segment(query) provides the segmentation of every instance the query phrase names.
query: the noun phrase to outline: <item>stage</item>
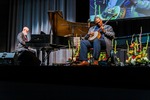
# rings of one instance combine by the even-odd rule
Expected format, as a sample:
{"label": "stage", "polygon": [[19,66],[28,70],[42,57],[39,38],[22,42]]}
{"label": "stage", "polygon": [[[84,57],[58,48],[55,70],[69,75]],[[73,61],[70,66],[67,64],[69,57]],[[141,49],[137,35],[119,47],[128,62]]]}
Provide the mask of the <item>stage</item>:
{"label": "stage", "polygon": [[146,66],[123,66],[125,67],[119,66],[72,66],[0,66],[0,77],[1,81],[20,82],[36,83],[49,84],[67,85],[78,86],[90,86],[94,87],[113,88],[119,88],[138,89],[150,89],[150,77],[149,79],[150,73],[150,67]]}

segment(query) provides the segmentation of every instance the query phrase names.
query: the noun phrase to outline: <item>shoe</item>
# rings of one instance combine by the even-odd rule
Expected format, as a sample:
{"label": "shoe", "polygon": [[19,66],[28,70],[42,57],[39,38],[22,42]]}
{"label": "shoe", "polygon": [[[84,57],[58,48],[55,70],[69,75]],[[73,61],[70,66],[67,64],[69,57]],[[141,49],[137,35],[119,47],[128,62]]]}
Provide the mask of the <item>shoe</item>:
{"label": "shoe", "polygon": [[79,63],[78,66],[89,66],[89,63],[87,61],[83,61]]}
{"label": "shoe", "polygon": [[98,60],[94,60],[93,64],[91,65],[98,65]]}

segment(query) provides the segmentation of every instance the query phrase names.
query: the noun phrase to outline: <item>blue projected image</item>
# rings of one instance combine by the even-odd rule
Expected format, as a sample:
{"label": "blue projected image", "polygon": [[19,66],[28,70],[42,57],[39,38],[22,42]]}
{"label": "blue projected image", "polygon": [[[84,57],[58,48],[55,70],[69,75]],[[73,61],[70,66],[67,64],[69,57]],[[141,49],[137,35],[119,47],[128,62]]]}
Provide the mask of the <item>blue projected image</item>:
{"label": "blue projected image", "polygon": [[108,20],[108,19],[112,20],[119,19],[130,18],[147,17],[149,16],[150,18],[150,0],[92,0],[88,1],[90,2],[90,20],[93,21],[95,16],[99,16],[102,20]]}

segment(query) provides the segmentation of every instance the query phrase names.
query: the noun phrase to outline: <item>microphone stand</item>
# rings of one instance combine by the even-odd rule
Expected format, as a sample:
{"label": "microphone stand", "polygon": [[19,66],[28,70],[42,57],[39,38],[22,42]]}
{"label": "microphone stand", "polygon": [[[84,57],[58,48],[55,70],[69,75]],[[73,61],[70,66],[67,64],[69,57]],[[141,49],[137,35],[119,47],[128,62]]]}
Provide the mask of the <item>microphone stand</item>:
{"label": "microphone stand", "polygon": [[72,55],[72,59],[70,64],[71,66],[74,62],[73,58],[74,56],[73,50],[74,48],[74,27],[76,26],[72,25],[71,24],[72,33],[70,41],[71,39],[71,45]]}

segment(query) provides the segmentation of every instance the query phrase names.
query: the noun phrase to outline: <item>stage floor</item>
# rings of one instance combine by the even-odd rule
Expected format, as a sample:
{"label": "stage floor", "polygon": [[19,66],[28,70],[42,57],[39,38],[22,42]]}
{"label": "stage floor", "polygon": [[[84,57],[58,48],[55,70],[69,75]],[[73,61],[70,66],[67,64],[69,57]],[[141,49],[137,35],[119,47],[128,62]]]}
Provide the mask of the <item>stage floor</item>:
{"label": "stage floor", "polygon": [[128,66],[124,67],[120,66],[82,66],[78,67],[74,66],[0,66],[0,80],[3,81],[8,81],[27,82],[43,83],[50,84],[57,84],[85,86],[90,86],[118,88],[125,88],[150,89],[150,67],[142,66]]}

